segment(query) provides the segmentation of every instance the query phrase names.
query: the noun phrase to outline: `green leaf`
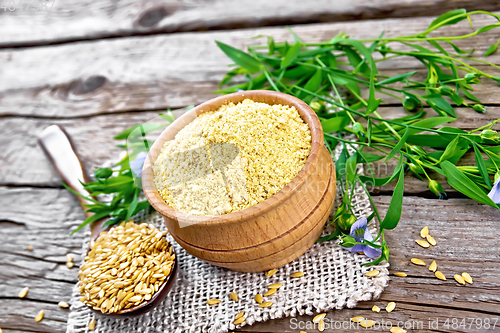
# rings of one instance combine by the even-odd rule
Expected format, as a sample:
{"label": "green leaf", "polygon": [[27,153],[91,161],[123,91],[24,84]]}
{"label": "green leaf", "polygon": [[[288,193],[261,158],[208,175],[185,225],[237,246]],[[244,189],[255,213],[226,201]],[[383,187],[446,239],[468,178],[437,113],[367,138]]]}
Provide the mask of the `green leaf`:
{"label": "green leaf", "polygon": [[483,179],[486,185],[490,188],[492,187],[492,186],[486,166],[485,161],[484,161],[481,153],[476,143],[472,141],[473,148],[474,148],[476,164]]}
{"label": "green leaf", "polygon": [[401,149],[406,142],[410,134],[410,129],[408,128],[406,128],[406,130],[404,134],[396,145],[391,151],[384,161],[385,162],[394,157]]}
{"label": "green leaf", "polygon": [[344,117],[340,116],[341,117],[335,117],[321,122],[323,129],[324,133],[332,133],[341,131],[349,124],[350,120],[348,117]]}
{"label": "green leaf", "polygon": [[465,88],[463,89],[462,90],[465,96],[469,99],[478,103],[480,103],[480,101],[476,96],[471,93],[466,89]]}
{"label": "green leaf", "polygon": [[[401,168],[398,181],[396,185],[391,199],[387,213],[383,221],[381,222],[380,227],[382,229],[386,229],[391,230],[395,228],[400,220],[402,211],[403,200],[404,190],[404,168]],[[403,159],[403,156],[400,157]]]}
{"label": "green leaf", "polygon": [[349,157],[346,162],[346,177],[348,184],[353,184],[356,178],[357,173],[356,170],[357,160],[358,158],[357,153],[355,153]]}
{"label": "green leaf", "polygon": [[256,59],[250,55],[240,50],[228,45],[218,41],[215,41],[219,48],[232,60],[238,65],[249,70],[252,74],[258,71],[262,68],[262,64]]}
{"label": "green leaf", "polygon": [[431,105],[431,103],[433,103],[441,110],[445,112],[449,115],[456,118],[456,114],[453,108],[441,95],[437,96],[429,97],[426,99],[428,104]]}
{"label": "green leaf", "polygon": [[461,171],[454,165],[448,161],[444,161],[440,163],[441,169],[445,172],[447,179],[448,183],[455,189],[470,198],[479,202],[490,206],[496,208],[498,208],[496,204],[487,196],[485,192]]}
{"label": "green leaf", "polygon": [[496,24],[489,25],[482,27],[475,32],[478,34],[485,32],[486,32],[495,28],[500,27],[500,23],[496,23]]}
{"label": "green leaf", "polygon": [[411,144],[428,147],[435,148],[442,148],[442,149],[446,148],[446,147],[450,141],[443,138],[438,135],[432,134],[422,134],[420,135],[410,135],[407,140],[408,143]]}
{"label": "green leaf", "polygon": [[431,22],[428,29],[431,29],[435,27],[442,22],[451,18],[456,17],[456,18],[449,21],[441,25],[442,26],[450,25],[455,24],[461,21],[467,17],[464,15],[467,11],[464,9],[459,9],[455,10],[449,11],[441,15],[437,18]]}
{"label": "green leaf", "polygon": [[336,172],[336,179],[340,181],[345,174],[345,165],[347,158],[347,152],[345,148],[344,148],[340,154],[338,159],[335,164]]}
{"label": "green leaf", "polygon": [[458,141],[460,137],[457,135],[448,145],[439,159],[438,163],[440,163],[448,159],[454,155],[457,148]]}
{"label": "green leaf", "polygon": [[153,122],[155,123],[146,123],[141,125],[137,125],[127,129],[115,136],[113,139],[118,140],[123,139],[127,139],[133,133],[135,138],[136,137],[141,136],[142,133],[146,134],[150,132],[154,131],[166,126],[167,124],[163,123],[159,123]]}
{"label": "green leaf", "polygon": [[406,73],[394,76],[386,79],[377,83],[376,82],[376,86],[380,86],[401,81],[403,82],[407,80],[407,79],[418,72],[414,71],[412,72]]}
{"label": "green leaf", "polygon": [[300,52],[302,47],[302,43],[296,43],[288,50],[284,58],[282,59],[281,63],[280,68],[286,68],[296,60]]}
{"label": "green leaf", "polygon": [[140,192],[140,189],[136,189],[135,193],[134,194],[133,199],[129,206],[127,210],[127,214],[125,220],[125,221],[129,221],[133,214],[137,206],[138,202],[138,196]]}
{"label": "green leaf", "polygon": [[475,49],[468,50],[470,51],[465,51],[461,49],[453,43],[450,41],[448,41],[448,42],[458,54],[468,54],[473,52],[474,50]]}
{"label": "green leaf", "polygon": [[[357,177],[365,184],[374,186],[378,187],[383,186],[389,183],[396,178],[401,170],[402,168],[404,171],[403,164],[403,158],[401,157],[393,173],[390,177],[378,178],[374,178],[361,175]],[[374,181],[376,183],[370,183]]]}
{"label": "green leaf", "polygon": [[[313,92],[316,92],[320,86],[323,80],[322,77],[322,72],[319,68],[315,73],[308,81],[304,87],[305,90]],[[311,95],[307,96],[307,92],[301,91],[298,96],[299,98],[304,100],[306,97],[314,98]],[[311,101],[305,101],[307,103]]]}
{"label": "green leaf", "polygon": [[[421,128],[430,129],[440,125],[454,121],[457,118],[447,117],[432,117],[434,118],[429,118],[421,120],[412,124],[412,126],[421,127]],[[419,129],[409,128],[410,135],[411,135],[424,131],[424,129]]]}
{"label": "green leaf", "polygon": [[381,160],[384,157],[379,155],[370,153],[361,153],[358,155],[360,155],[358,159],[358,163],[365,162],[365,163],[369,163]]}
{"label": "green leaf", "polygon": [[488,56],[496,52],[496,51],[498,47],[496,44],[494,44],[490,46],[484,54],[484,56]]}
{"label": "green leaf", "polygon": [[83,223],[78,226],[75,230],[71,232],[71,236],[72,235],[87,225],[93,223],[93,222],[106,217],[107,216],[113,211],[111,210],[104,210],[104,211],[97,213],[85,219]]}

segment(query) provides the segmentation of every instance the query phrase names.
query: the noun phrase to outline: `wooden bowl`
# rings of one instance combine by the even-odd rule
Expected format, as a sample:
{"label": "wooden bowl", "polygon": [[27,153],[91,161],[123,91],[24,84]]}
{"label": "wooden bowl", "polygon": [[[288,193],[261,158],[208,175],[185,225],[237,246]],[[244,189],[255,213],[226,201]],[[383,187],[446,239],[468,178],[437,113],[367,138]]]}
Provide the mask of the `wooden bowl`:
{"label": "wooden bowl", "polygon": [[[142,178],[144,192],[151,205],[163,216],[168,229],[176,241],[189,253],[205,261],[218,266],[241,272],[259,272],[285,265],[302,255],[313,245],[320,235],[333,205],[336,187],[336,177],[333,161],[323,142],[323,131],[317,115],[306,103],[292,96],[278,92],[258,90],[239,92],[215,98],[196,107],[187,112],[163,131],[152,147],[144,164]],[[203,112],[212,111],[229,102],[238,103],[246,99],[273,105],[277,104],[294,106],[311,131],[312,143],[310,154],[304,166],[294,179],[275,195],[258,204],[240,211],[218,216],[204,216],[190,215],[175,210],[164,202],[155,186],[152,166],[158,157],[165,142],[173,139],[178,132]]]}

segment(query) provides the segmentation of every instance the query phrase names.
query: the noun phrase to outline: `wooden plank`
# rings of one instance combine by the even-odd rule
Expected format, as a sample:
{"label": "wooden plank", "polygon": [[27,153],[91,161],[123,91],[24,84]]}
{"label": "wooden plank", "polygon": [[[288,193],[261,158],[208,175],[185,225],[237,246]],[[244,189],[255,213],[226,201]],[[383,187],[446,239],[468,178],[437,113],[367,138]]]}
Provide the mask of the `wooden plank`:
{"label": "wooden plank", "polygon": [[[213,97],[218,83],[228,69],[229,59],[217,48],[214,39],[242,48],[246,45],[266,43],[264,39],[252,39],[252,37],[263,34],[273,35],[277,41],[291,40],[290,34],[284,27],[268,27],[255,29],[148,36],[132,38],[107,39],[93,42],[75,43],[45,47],[0,50],[0,62],[8,65],[0,69],[3,80],[0,81],[0,115],[27,115],[39,117],[76,117],[134,110],[157,110],[182,107],[203,102]],[[293,28],[304,40],[312,42],[330,39],[343,30],[353,38],[375,38],[383,29],[386,37],[402,35],[401,26],[405,27],[404,33],[411,34],[424,30],[432,19],[428,17],[339,23],[302,25]],[[471,40],[467,39],[457,44],[466,49],[476,48],[476,56],[481,55],[488,46],[496,42],[498,37],[496,30],[491,30]],[[379,63],[381,70],[413,70],[423,66],[420,62],[405,58]],[[490,84],[484,92],[480,88],[478,92],[489,103],[495,103],[496,85]],[[473,32],[472,28],[465,22],[443,34],[459,34]],[[500,63],[500,52],[487,58],[494,63]],[[478,26],[492,21],[479,17],[475,22]]]}
{"label": "wooden plank", "polygon": [[195,2],[183,0],[155,1],[141,1],[123,0],[110,2],[102,0],[95,1],[85,0],[74,1],[70,3],[50,0],[45,7],[37,8],[28,8],[25,4],[22,9],[19,1],[17,7],[11,6],[0,11],[2,18],[0,26],[3,33],[0,39],[0,46],[36,45],[101,38],[188,31],[254,27],[284,24],[293,24],[317,22],[330,22],[395,17],[410,17],[436,15],[457,8],[466,8],[470,10],[498,10],[497,2],[493,0],[484,0],[479,7],[475,0],[457,0],[441,2],[430,0],[374,0],[369,2],[365,0],[337,1],[333,2],[325,0],[310,2],[295,0],[236,2],[228,0],[218,0],[206,2]]}
{"label": "wooden plank", "polygon": [[[112,140],[113,136],[130,127],[150,120],[157,116],[160,111],[153,112],[135,112],[103,115],[86,118],[68,119],[45,119],[18,117],[6,117],[0,118],[0,127],[6,129],[0,133],[0,143],[3,148],[0,152],[0,160],[4,161],[0,178],[0,184],[60,187],[62,182],[36,142],[36,137],[43,129],[52,124],[57,124],[66,128],[73,141],[86,169],[91,171],[94,167],[112,159],[117,159],[121,151],[115,146],[120,141]],[[489,107],[487,114],[479,114],[467,108],[456,108],[458,119],[453,123],[456,127],[468,130],[490,123],[494,119],[500,118],[500,107]],[[386,163],[379,162],[373,164],[376,174],[384,178],[393,171],[397,161],[390,161]],[[409,178],[406,183],[406,192],[411,193],[419,193],[428,191],[426,184],[417,179]],[[384,107],[379,110],[384,117],[393,118],[404,116],[406,112],[400,107]],[[464,165],[471,165],[475,163],[472,155],[468,155],[463,161]],[[393,189],[393,183],[382,189],[384,191]],[[500,131],[500,123],[493,128]],[[177,114],[183,112],[178,110]]]}
{"label": "wooden plank", "polygon": [[[389,319],[395,324],[399,321],[423,321],[427,325],[429,318],[440,320],[440,331],[469,332],[484,332],[479,329],[463,330],[448,330],[442,327],[446,318],[496,318],[500,316],[500,279],[500,259],[494,249],[500,236],[496,210],[478,204],[468,199],[433,200],[417,197],[405,197],[402,220],[396,230],[387,232],[386,238],[391,250],[391,272],[406,271],[409,277],[403,278],[393,276],[389,285],[378,301],[360,303],[356,308],[329,312],[327,317],[334,320],[343,321],[355,316],[363,316],[374,320]],[[0,203],[4,208],[0,213],[0,221],[11,221],[1,223],[0,234],[10,240],[0,244],[0,311],[3,315],[0,319],[0,328],[21,331],[46,332],[64,332],[67,311],[58,308],[56,303],[61,300],[68,301],[73,284],[76,280],[76,269],[68,270],[64,265],[64,255],[69,252],[78,253],[82,240],[80,233],[71,237],[67,235],[83,218],[78,202],[64,189],[0,188]],[[290,319],[282,319],[247,327],[241,330],[248,332],[298,332],[290,327]],[[439,269],[448,277],[447,281],[437,280],[427,268],[408,264],[411,257],[418,257],[429,263],[433,260],[437,261]],[[427,226],[439,245],[425,250],[414,243],[414,239],[418,239],[420,228]],[[469,272],[474,280],[474,285],[460,286],[451,279],[453,273]],[[390,314],[382,312],[378,314],[371,312],[372,305],[384,306],[390,301],[396,301],[396,310]],[[390,202],[390,196],[379,196],[373,198],[383,217]],[[16,299],[17,292],[25,286],[31,287],[28,297],[22,300]],[[34,322],[33,318],[40,309],[45,309],[46,319],[40,324]],[[312,316],[299,316],[299,320],[310,321]],[[26,204],[38,214],[26,213]],[[33,253],[25,249],[30,243],[34,246]],[[432,330],[423,329],[415,332],[426,332]],[[60,268],[51,271],[55,266]]]}

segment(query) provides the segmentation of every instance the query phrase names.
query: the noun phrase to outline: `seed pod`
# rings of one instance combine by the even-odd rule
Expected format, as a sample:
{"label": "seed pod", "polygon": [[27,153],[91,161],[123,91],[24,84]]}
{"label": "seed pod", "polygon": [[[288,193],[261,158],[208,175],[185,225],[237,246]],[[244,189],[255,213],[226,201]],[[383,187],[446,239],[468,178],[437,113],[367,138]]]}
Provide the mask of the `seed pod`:
{"label": "seed pod", "polygon": [[429,248],[430,246],[430,244],[426,241],[419,239],[415,240],[415,242],[419,245],[424,248]]}
{"label": "seed pod", "polygon": [[24,288],[19,292],[18,296],[19,298],[23,298],[26,297],[27,293],[28,295],[29,287],[26,287]]}
{"label": "seed pod", "polygon": [[437,243],[434,238],[430,235],[427,235],[426,240],[427,238],[427,242],[433,246],[436,246],[437,244]]}
{"label": "seed pod", "polygon": [[238,325],[244,322],[246,319],[245,317],[241,317],[239,318],[234,320],[233,325]]}
{"label": "seed pod", "polygon": [[412,258],[411,261],[413,264],[421,266],[426,266],[426,263],[420,259],[416,258]]}
{"label": "seed pod", "polygon": [[70,305],[66,302],[62,301],[61,300],[58,304],[59,307],[65,309],[69,308]]}
{"label": "seed pod", "polygon": [[420,235],[422,238],[426,238],[427,236],[428,234],[429,236],[429,230],[427,226],[425,226],[425,227],[421,229],[420,234]]}
{"label": "seed pod", "polygon": [[44,315],[44,311],[42,310],[36,315],[35,320],[37,322],[39,322],[43,319]]}
{"label": "seed pod", "polygon": [[364,274],[364,276],[369,277],[373,277],[378,276],[380,272],[377,270],[373,270],[371,271],[370,271]]}
{"label": "seed pod", "polygon": [[271,307],[273,304],[274,303],[269,301],[267,302],[266,302],[259,304],[258,308],[259,307],[264,307],[262,308],[267,307]]}
{"label": "seed pod", "polygon": [[244,316],[245,312],[246,311],[242,311],[238,313],[234,318],[234,320],[236,320]]}
{"label": "seed pod", "polygon": [[395,302],[392,302],[388,303],[386,307],[386,311],[390,313],[391,312],[395,309],[396,305],[396,303]]}
{"label": "seed pod", "polygon": [[232,300],[236,302],[238,301],[238,297],[236,293],[232,292],[229,294],[229,296]]}
{"label": "seed pod", "polygon": [[275,283],[273,284],[268,286],[268,289],[274,288],[278,289],[283,286],[281,283]]}
{"label": "seed pod", "polygon": [[437,266],[436,261],[434,261],[430,264],[429,269],[430,271],[435,272],[436,272],[437,268]]}
{"label": "seed pod", "polygon": [[462,272],[462,277],[464,281],[470,284],[474,284],[473,283],[471,276],[468,273],[464,272],[463,274]]}
{"label": "seed pod", "polygon": [[273,295],[277,290],[276,288],[272,288],[268,290],[264,295],[265,297]]}
{"label": "seed pod", "polygon": [[208,305],[214,305],[220,303],[221,301],[217,299],[209,299],[207,302]]}
{"label": "seed pod", "polygon": [[324,321],[321,320],[318,324],[318,331],[323,332],[325,329],[325,325]]}
{"label": "seed pod", "polygon": [[277,272],[279,271],[274,269],[272,270],[270,270],[265,273],[265,277],[266,276],[268,277],[273,275]]}
{"label": "seed pod", "polygon": [[312,322],[313,320],[313,323],[318,323],[323,320],[326,315],[326,313],[322,313],[317,315],[313,318]]}
{"label": "seed pod", "polygon": [[461,275],[455,274],[454,277],[455,280],[459,283],[463,285],[465,285],[465,281]]}

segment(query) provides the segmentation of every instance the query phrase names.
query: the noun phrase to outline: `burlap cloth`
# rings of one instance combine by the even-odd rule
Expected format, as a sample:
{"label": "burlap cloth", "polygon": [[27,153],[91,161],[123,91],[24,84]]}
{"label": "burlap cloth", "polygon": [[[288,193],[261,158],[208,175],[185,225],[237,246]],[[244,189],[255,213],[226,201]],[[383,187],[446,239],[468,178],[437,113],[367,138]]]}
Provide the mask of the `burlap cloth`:
{"label": "burlap cloth", "polygon": [[[333,241],[317,243],[301,257],[286,265],[278,268],[278,273],[268,278],[262,273],[238,273],[214,266],[192,256],[185,251],[168,235],[167,237],[173,244],[178,260],[178,276],[174,286],[165,300],[149,312],[140,316],[126,319],[113,319],[97,316],[97,324],[94,332],[211,332],[227,332],[243,326],[278,318],[293,317],[299,315],[313,315],[329,310],[355,307],[358,302],[377,299],[388,284],[388,263],[363,268],[362,264],[371,261],[366,256],[346,251]],[[80,300],[80,295],[76,286],[72,290],[71,306],[68,321],[67,332],[72,333],[89,332],[88,324],[95,315]],[[369,216],[372,212],[368,198],[362,187],[358,184],[355,189],[352,204],[357,217]],[[274,295],[264,298],[274,303],[270,308],[260,308],[254,299],[256,293],[264,294],[267,290],[267,286],[278,282],[284,285]],[[164,231],[165,226],[160,215],[156,212],[150,215],[136,217],[136,221],[151,223]],[[236,314],[245,310],[246,322],[235,327],[232,323]],[[381,273],[375,278],[364,277],[364,273],[377,268]],[[205,303],[210,297],[222,300],[219,304],[210,306]],[[377,233],[377,226],[374,219],[368,226],[373,235]],[[290,274],[298,271],[304,272],[306,276],[291,279]],[[228,297],[230,292],[235,292],[240,300],[236,303]],[[327,223],[323,235],[331,234],[332,229]],[[332,212],[341,200],[341,193],[337,192],[336,203]],[[82,251],[87,249],[88,243],[84,242]],[[336,150],[336,155],[340,155],[340,150]],[[91,236],[88,231],[86,239]],[[362,173],[361,167],[357,172]]]}

